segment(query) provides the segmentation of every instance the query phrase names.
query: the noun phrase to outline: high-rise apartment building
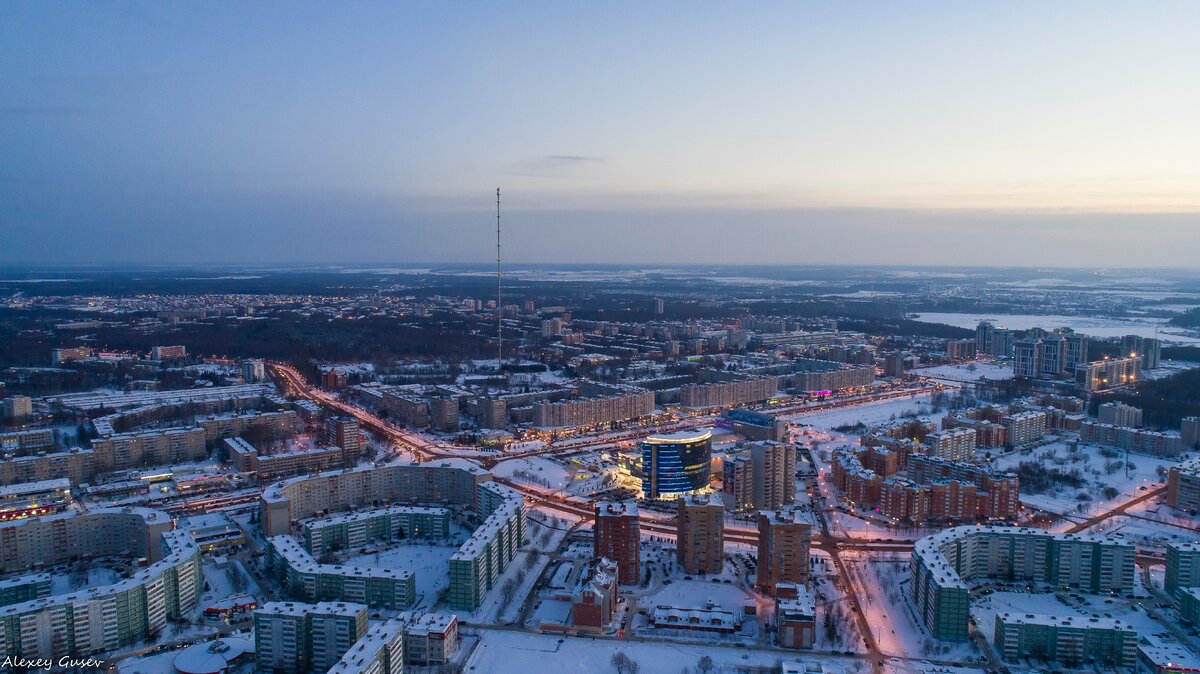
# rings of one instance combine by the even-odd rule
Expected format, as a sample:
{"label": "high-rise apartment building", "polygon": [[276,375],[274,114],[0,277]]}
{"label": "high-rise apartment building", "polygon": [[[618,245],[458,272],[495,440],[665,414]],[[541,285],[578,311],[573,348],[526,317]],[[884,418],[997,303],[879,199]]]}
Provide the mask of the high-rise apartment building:
{"label": "high-rise apartment building", "polygon": [[791,444],[771,442],[752,443],[750,450],[753,472],[753,506],[758,509],[775,509],[792,503],[795,499],[796,446]]}
{"label": "high-rise apartment building", "polygon": [[726,507],[735,511],[746,510],[754,507],[754,465],[752,457],[744,455],[729,456],[724,459],[722,467],[722,494]]}
{"label": "high-rise apartment building", "polygon": [[1183,451],[1191,451],[1197,448],[1200,443],[1200,417],[1193,416],[1191,417],[1184,417],[1181,421],[1180,437]]}
{"label": "high-rise apartment building", "polygon": [[254,615],[257,669],[261,672],[300,674],[311,671],[327,671],[336,664],[355,642],[368,631],[367,605],[343,602],[323,602],[316,604],[292,602],[269,602],[258,608]]}
{"label": "high-rise apartment building", "polygon": [[809,578],[809,562],[812,533],[812,524],[797,511],[791,510],[760,511],[758,518],[759,541],[758,546],[757,584],[766,592],[773,594],[777,585],[784,583],[807,585]]}
{"label": "high-rise apartment building", "polygon": [[1127,335],[1122,338],[1121,347],[1122,357],[1130,357],[1141,358],[1141,369],[1155,369],[1160,366],[1161,350],[1161,342],[1156,338],[1149,338],[1136,335]]}
{"label": "high-rise apartment building", "polygon": [[1191,512],[1200,511],[1200,459],[1194,459],[1172,466],[1168,472],[1166,504],[1170,507]]}
{"label": "high-rise apartment building", "polygon": [[992,349],[992,345],[995,333],[995,328],[992,322],[986,321],[981,321],[977,326],[975,339],[977,353],[993,353]]}
{"label": "high-rise apartment building", "polygon": [[1098,405],[1098,423],[1124,427],[1138,427],[1142,425],[1143,411],[1139,408],[1118,402],[1111,402]]}
{"label": "high-rise apartment building", "polygon": [[946,341],[945,346],[946,356],[948,360],[960,360],[974,357],[976,353],[977,340],[967,339],[956,340],[951,339]]}
{"label": "high-rise apartment building", "polygon": [[1180,590],[1188,588],[1200,587],[1200,544],[1190,542],[1186,543],[1168,542],[1165,566],[1164,588],[1170,597],[1176,597]]}
{"label": "high-rise apartment building", "polygon": [[1031,580],[1051,583],[1058,587],[1079,587],[1090,592],[1113,592],[1133,588],[1136,547],[1131,543],[1093,534],[1053,534],[1040,529],[984,526],[961,526],[947,529],[917,541],[911,556],[911,597],[926,626],[936,639],[962,642],[968,640],[969,589],[965,581],[974,578],[1001,578],[1009,582]]}
{"label": "high-rise apartment building", "polygon": [[241,362],[241,370],[243,380],[248,383],[254,383],[266,381],[266,370],[264,361],[260,359],[249,359]]}
{"label": "high-rise apartment building", "polygon": [[1141,378],[1141,357],[1132,357],[1106,359],[1078,365],[1075,371],[1076,387],[1086,392],[1101,391],[1136,384]]}
{"label": "high-rise apartment building", "polygon": [[1066,350],[1064,360],[1064,373],[1073,375],[1075,371],[1076,366],[1087,362],[1088,354],[1089,337],[1087,335],[1075,333],[1066,334]]}
{"label": "high-rise apartment building", "polygon": [[187,354],[186,346],[180,345],[172,345],[170,346],[156,346],[151,348],[151,359],[156,360],[161,360],[179,358],[184,358]]}
{"label": "high-rise apartment building", "polygon": [[1026,411],[1007,415],[1001,418],[1001,424],[1005,427],[1009,447],[1021,447],[1037,441],[1044,437],[1046,429],[1046,413],[1039,411]]}
{"label": "high-rise apartment building", "polygon": [[14,395],[3,399],[3,406],[4,416],[10,419],[17,420],[25,419],[31,416],[33,411],[32,400],[29,396]]}
{"label": "high-rise apartment building", "polygon": [[1051,335],[1042,340],[1042,345],[1039,372],[1042,376],[1059,377],[1066,371],[1066,361],[1067,341],[1063,336]]}
{"label": "high-rise apartment building", "polygon": [[621,584],[635,584],[641,582],[640,563],[640,527],[636,501],[608,502],[596,502],[594,507],[595,519],[593,534],[594,555],[612,560],[617,564]]}
{"label": "high-rise apartment building", "polygon": [[1042,341],[1038,339],[1022,339],[1013,342],[1014,377],[1036,378],[1040,375],[1042,360]]}
{"label": "high-rise apartment building", "polygon": [[343,462],[348,465],[355,463],[361,455],[363,450],[362,437],[358,420],[352,417],[340,416],[333,416],[326,420],[326,443],[341,448],[343,457]]}
{"label": "high-rise apartment building", "polygon": [[951,460],[971,460],[974,456],[976,446],[977,434],[973,428],[955,428],[929,433],[926,437],[924,443],[930,456]]}
{"label": "high-rise apartment building", "polygon": [[687,573],[720,573],[724,567],[724,542],[723,535],[725,511],[721,503],[714,495],[702,494],[690,494],[680,498],[677,503],[677,558]]}
{"label": "high-rise apartment building", "polygon": [[355,642],[365,634],[368,628],[367,609],[366,605],[342,602],[324,602],[316,605],[310,615],[309,643],[311,644],[311,667],[318,672],[327,671],[336,664]]}

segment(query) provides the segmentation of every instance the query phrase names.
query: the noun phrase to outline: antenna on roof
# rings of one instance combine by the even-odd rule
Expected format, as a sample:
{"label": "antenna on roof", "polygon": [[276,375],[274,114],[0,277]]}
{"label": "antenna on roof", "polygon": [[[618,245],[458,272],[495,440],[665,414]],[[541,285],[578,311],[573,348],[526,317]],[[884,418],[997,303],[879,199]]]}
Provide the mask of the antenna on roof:
{"label": "antenna on roof", "polygon": [[497,344],[497,367],[498,373],[502,368],[502,312],[503,314],[501,275],[501,239],[500,216],[500,188],[497,186],[496,193],[496,275],[497,287],[496,310]]}

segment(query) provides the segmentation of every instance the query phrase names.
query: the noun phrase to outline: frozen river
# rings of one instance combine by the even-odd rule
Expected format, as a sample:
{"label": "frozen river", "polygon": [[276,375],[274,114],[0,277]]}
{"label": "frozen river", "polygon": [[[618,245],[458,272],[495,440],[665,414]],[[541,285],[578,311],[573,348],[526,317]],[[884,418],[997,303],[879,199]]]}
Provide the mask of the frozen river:
{"label": "frozen river", "polygon": [[1166,319],[1121,317],[1117,318],[1053,315],[1013,314],[929,313],[916,314],[914,319],[922,322],[947,324],[973,330],[981,320],[990,320],[997,326],[1017,330],[1026,330],[1039,326],[1048,330],[1060,327],[1067,327],[1084,334],[1095,337],[1117,337],[1132,334],[1148,337],[1158,336],[1164,343],[1195,345],[1200,343],[1200,337],[1187,335],[1184,329],[1166,326]]}

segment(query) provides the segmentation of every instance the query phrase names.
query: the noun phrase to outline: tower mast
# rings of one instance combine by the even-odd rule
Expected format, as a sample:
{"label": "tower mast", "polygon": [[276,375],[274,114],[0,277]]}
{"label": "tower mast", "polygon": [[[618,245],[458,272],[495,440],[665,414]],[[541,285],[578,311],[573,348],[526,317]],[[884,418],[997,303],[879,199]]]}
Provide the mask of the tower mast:
{"label": "tower mast", "polygon": [[496,302],[497,354],[497,365],[498,373],[502,368],[502,315],[503,311],[501,277],[501,239],[500,216],[500,187],[496,188],[496,270],[497,292]]}

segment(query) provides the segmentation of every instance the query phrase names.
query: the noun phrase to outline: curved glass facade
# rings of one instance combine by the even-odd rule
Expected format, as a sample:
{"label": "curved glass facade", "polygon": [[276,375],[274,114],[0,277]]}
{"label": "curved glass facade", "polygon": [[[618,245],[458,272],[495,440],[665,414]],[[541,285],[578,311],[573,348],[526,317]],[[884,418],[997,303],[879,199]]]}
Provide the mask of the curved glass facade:
{"label": "curved glass facade", "polygon": [[698,490],[708,485],[710,476],[711,450],[711,431],[700,433],[678,433],[665,436],[652,436],[645,439],[642,444],[643,493],[649,498],[663,498]]}

